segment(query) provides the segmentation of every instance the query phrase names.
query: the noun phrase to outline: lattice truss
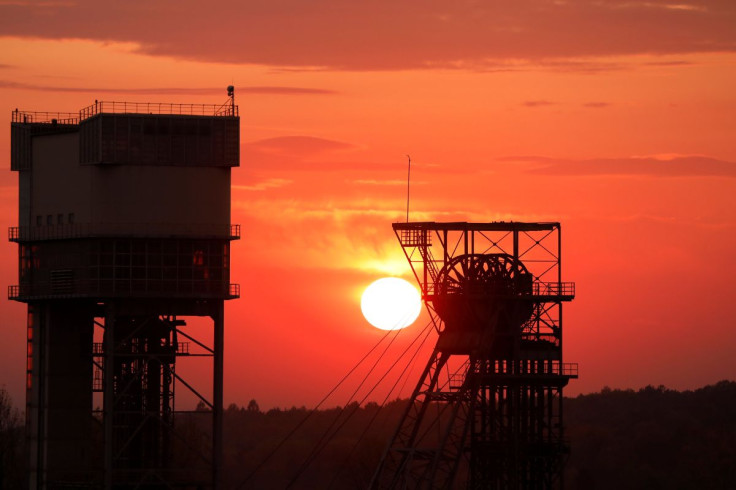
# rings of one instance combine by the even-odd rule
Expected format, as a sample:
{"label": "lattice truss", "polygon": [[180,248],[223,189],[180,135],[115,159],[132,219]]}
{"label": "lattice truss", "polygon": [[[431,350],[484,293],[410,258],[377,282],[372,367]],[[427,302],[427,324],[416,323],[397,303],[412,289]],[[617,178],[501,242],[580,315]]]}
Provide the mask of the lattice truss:
{"label": "lattice truss", "polygon": [[[494,223],[486,224],[464,223],[408,223],[395,226],[396,234],[422,291],[423,298],[438,332],[443,329],[443,321],[437,314],[431,299],[437,289],[437,279],[440,272],[449,263],[461,256],[497,254],[513,257],[522,262],[528,272],[533,275],[533,293],[539,300],[554,299],[559,296],[574,296],[574,282],[563,283],[561,275],[561,241],[559,223]],[[557,303],[540,301],[535,303],[535,312],[524,325],[523,330],[525,336],[557,343],[559,339],[560,310]]]}
{"label": "lattice truss", "polygon": [[[209,488],[212,468],[212,451],[211,430],[214,405],[211,396],[195,388],[193,380],[188,381],[176,371],[177,361],[213,358],[216,352],[206,339],[197,339],[183,329],[187,323],[174,315],[155,315],[118,316],[112,324],[113,330],[103,316],[95,319],[97,341],[93,345],[93,392],[95,403],[93,415],[100,425],[105,443],[106,471],[112,472],[112,482],[134,487],[165,483],[168,488],[191,485],[198,481],[198,488]],[[193,397],[201,407],[197,410],[177,408],[175,401],[177,385],[185,390],[190,404]]]}
{"label": "lattice truss", "polygon": [[561,390],[570,378],[577,377],[577,365],[562,363],[562,302],[574,298],[574,283],[562,283],[560,227],[558,223],[398,223],[393,227],[419,284],[423,297],[439,337],[434,351],[421,376],[399,426],[374,477],[371,488],[441,489],[460,488],[511,488],[548,489],[561,485],[561,471],[565,448],[562,431]]}

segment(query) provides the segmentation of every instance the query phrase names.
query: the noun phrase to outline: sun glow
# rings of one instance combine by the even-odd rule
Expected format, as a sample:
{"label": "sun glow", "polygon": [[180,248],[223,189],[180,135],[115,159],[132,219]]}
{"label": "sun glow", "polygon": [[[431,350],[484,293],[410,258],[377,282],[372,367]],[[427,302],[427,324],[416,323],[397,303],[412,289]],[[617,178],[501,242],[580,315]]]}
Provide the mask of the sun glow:
{"label": "sun glow", "polygon": [[416,288],[405,280],[394,277],[386,277],[375,281],[366,288],[361,299],[361,309],[364,316],[371,325],[383,330],[395,330],[404,328],[412,324],[416,319],[421,311],[422,304],[420,295]]}

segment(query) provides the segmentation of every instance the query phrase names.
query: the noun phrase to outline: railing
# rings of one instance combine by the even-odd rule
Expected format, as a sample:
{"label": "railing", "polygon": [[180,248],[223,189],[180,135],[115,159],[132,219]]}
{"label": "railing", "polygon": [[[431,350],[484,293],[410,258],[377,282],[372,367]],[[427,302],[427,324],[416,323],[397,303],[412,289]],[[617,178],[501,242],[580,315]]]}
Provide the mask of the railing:
{"label": "railing", "polygon": [[402,229],[400,232],[400,244],[404,247],[429,246],[431,245],[431,238],[430,231],[425,229]]}
{"label": "railing", "polygon": [[40,123],[51,124],[74,125],[79,124],[79,113],[46,112],[38,112],[20,111],[16,109],[12,113],[12,123]]}
{"label": "railing", "polygon": [[522,360],[498,360],[494,361],[493,370],[493,374],[498,375],[521,376],[536,376],[543,375],[562,376],[578,378],[578,363],[564,363],[558,360],[544,359],[524,359]]}
{"label": "railing", "polygon": [[52,240],[101,236],[111,236],[170,237],[174,236],[204,238],[210,237],[236,239],[240,239],[240,225],[227,225],[157,224],[146,223],[140,224],[130,223],[112,224],[108,223],[88,224],[90,223],[74,224],[49,225],[30,227],[8,227],[8,241],[15,242],[45,240]]}
{"label": "railing", "polygon": [[568,376],[576,378],[578,377],[578,363],[563,363],[562,366],[561,375]]}
{"label": "railing", "polygon": [[[175,351],[174,352],[178,355],[190,355],[190,342],[177,342]],[[92,356],[103,356],[105,353],[104,342],[94,342],[93,345]],[[149,354],[149,352],[134,352],[130,353],[125,353],[130,355],[141,354]],[[154,352],[153,355],[160,354],[162,355],[171,354],[166,352]]]}
{"label": "railing", "polygon": [[79,119],[83,120],[102,113],[125,114],[190,115],[213,116],[238,116],[238,106],[234,106],[228,103],[218,105],[214,104],[185,104],[163,103],[133,102],[98,101],[94,104],[84,108],[79,111]]}
{"label": "railing", "polygon": [[92,392],[104,392],[104,375],[102,370],[95,366],[94,371],[92,386]]}
{"label": "railing", "polygon": [[463,371],[458,373],[452,373],[449,377],[448,383],[448,387],[452,390],[457,390],[462,388],[464,384],[467,375],[466,370],[468,368],[464,367]]}
{"label": "railing", "polygon": [[134,102],[99,101],[82,109],[78,113],[60,112],[41,112],[12,110],[12,123],[35,124],[42,123],[56,125],[77,125],[82,121],[95,115],[104,113],[121,114],[191,115],[224,117],[231,116],[238,116],[238,106],[230,104],[229,101],[223,104],[186,104],[164,103]]}
{"label": "railing", "polygon": [[533,295],[538,296],[575,296],[575,282],[533,282]]}
{"label": "railing", "polygon": [[[528,289],[516,290],[510,287],[507,289],[501,284],[494,290],[489,289],[482,286],[475,290],[471,289],[466,291],[459,287],[450,291],[445,291],[445,294],[461,294],[468,293],[472,294],[493,296],[497,295],[504,298],[525,298],[534,300],[538,297],[575,297],[575,282],[533,282],[531,292]],[[438,294],[442,294],[441,290],[438,290],[440,285],[435,283],[428,283],[426,286],[426,295],[431,296]]]}
{"label": "railing", "polygon": [[149,279],[135,280],[97,279],[87,280],[75,280],[70,286],[62,291],[54,290],[50,282],[37,282],[30,284],[12,285],[8,286],[8,299],[19,301],[53,298],[59,299],[78,298],[167,298],[200,299],[208,298],[217,299],[234,299],[239,298],[241,289],[239,284],[231,284],[218,281],[198,280],[194,281]]}

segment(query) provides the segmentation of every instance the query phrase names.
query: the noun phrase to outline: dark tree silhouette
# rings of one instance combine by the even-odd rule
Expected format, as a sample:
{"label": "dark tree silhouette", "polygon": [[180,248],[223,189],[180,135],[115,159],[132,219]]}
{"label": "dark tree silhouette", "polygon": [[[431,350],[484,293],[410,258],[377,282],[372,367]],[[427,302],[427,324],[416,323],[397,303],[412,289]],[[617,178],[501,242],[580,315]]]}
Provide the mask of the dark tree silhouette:
{"label": "dark tree silhouette", "polygon": [[[679,392],[661,387],[647,387],[637,391],[604,389],[599,393],[565,399],[566,434],[571,444],[571,452],[566,469],[565,488],[569,490],[672,489],[736,490],[736,382],[723,381],[694,391]],[[294,482],[293,489],[348,489],[365,488],[398,421],[405,401],[396,400],[380,410],[377,404],[320,410],[310,415],[306,408],[274,409],[264,412],[248,409],[228,410],[225,415],[226,488],[237,488],[257,466],[262,466],[241,488],[284,489],[321,440],[324,446]],[[302,426],[285,441],[287,434],[303,422]],[[342,426],[346,414],[352,411],[354,415]],[[275,447],[280,447],[270,458],[266,459]],[[375,417],[370,429],[364,430]]]}
{"label": "dark tree silhouette", "polygon": [[260,408],[256,400],[255,399],[251,399],[247,407],[247,411],[259,413],[260,412]]}
{"label": "dark tree silhouette", "polygon": [[24,488],[24,436],[23,427],[19,411],[13,407],[12,401],[5,387],[0,387],[0,489],[19,489]]}

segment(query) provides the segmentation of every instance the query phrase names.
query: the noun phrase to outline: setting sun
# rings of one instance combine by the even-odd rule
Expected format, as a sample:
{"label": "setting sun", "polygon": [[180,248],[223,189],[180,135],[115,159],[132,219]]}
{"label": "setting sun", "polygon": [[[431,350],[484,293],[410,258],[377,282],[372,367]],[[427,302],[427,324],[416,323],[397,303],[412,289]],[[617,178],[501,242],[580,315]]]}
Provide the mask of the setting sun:
{"label": "setting sun", "polygon": [[405,280],[394,277],[386,277],[375,281],[367,287],[362,296],[361,303],[361,309],[366,320],[372,325],[383,330],[395,330],[404,328],[412,324],[416,319],[421,311],[421,296],[415,287]]}

